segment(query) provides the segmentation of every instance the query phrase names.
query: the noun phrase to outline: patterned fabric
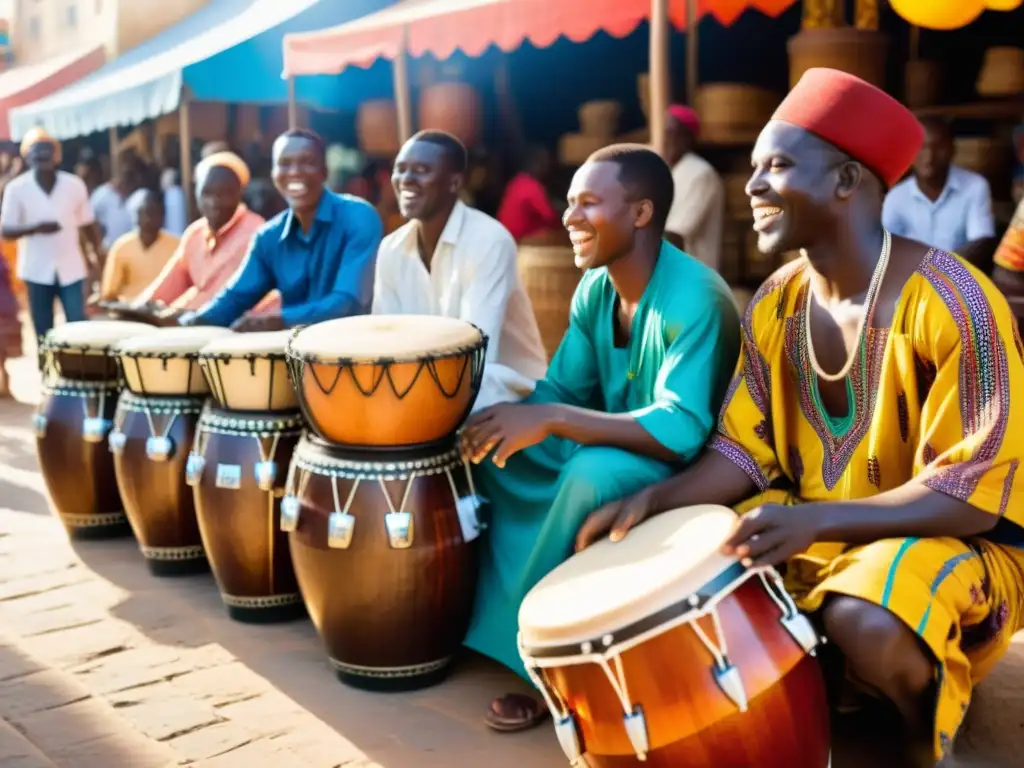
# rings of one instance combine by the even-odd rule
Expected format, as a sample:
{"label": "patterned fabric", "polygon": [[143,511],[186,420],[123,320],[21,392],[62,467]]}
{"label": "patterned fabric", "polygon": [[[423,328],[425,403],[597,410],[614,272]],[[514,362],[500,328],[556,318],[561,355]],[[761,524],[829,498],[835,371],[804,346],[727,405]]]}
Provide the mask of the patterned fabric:
{"label": "patterned fabric", "polygon": [[1022,200],[1016,210],[1012,220],[997,249],[994,256],[994,262],[997,266],[1016,272],[1024,272],[1024,200]]}
{"label": "patterned fabric", "polygon": [[1001,518],[986,541],[964,543],[952,540],[890,541],[852,548],[842,544],[815,545],[803,559],[814,567],[791,569],[803,582],[792,585],[807,611],[817,610],[827,591],[851,594],[889,608],[917,632],[939,659],[940,695],[935,738],[936,756],[940,756],[954,737],[973,685],[1006,649],[1010,635],[1020,627],[1024,585],[1024,490],[1017,470],[1024,451],[1024,401],[1011,408],[1011,392],[1024,392],[1024,367],[1014,321],[1007,302],[986,277],[954,255],[933,249],[904,287],[889,328],[870,328],[848,378],[849,414],[842,420],[827,414],[808,361],[804,314],[807,288],[805,259],[787,264],[765,283],[747,310],[743,325],[743,353],[711,446],[740,466],[763,492],[808,501],[836,501],[866,498],[914,481]]}

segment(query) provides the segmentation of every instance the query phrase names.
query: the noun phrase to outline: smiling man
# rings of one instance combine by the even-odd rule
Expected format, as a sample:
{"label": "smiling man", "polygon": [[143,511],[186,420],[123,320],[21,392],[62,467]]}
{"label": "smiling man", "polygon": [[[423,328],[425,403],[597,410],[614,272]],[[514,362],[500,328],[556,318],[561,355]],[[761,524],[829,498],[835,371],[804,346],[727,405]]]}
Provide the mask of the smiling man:
{"label": "smiling man", "polygon": [[425,131],[413,136],[402,148],[394,164],[392,179],[400,211],[410,221],[382,241],[377,260],[373,310],[377,314],[426,314],[458,318],[476,325],[490,338],[481,389],[475,408],[520,399],[530,393],[547,368],[546,355],[529,299],[518,276],[516,242],[499,222],[459,201],[467,164],[467,150],[456,137],[440,131]]}
{"label": "smiling man", "polygon": [[[518,607],[528,591],[570,553],[578,526],[591,510],[669,476],[673,468],[695,459],[710,434],[739,350],[739,318],[728,286],[713,270],[663,240],[665,222],[673,200],[673,180],[669,167],[654,151],[638,145],[614,145],[595,153],[574,175],[563,220],[572,240],[577,267],[586,271],[572,301],[570,326],[545,376],[525,403],[496,405],[471,416],[464,432],[464,451],[476,465],[477,486],[492,505],[474,616],[466,644],[526,676],[516,645]],[[547,714],[542,704],[527,696],[509,695],[493,701],[485,722],[499,731],[516,731],[534,724]]]}
{"label": "smiling man", "polygon": [[828,69],[810,69],[786,98],[753,147],[753,174],[748,183],[760,250],[772,256],[800,249],[805,254],[770,277],[751,302],[743,322],[743,354],[710,448],[687,472],[594,512],[579,534],[579,548],[609,531],[615,542],[650,515],[690,504],[725,504],[747,512],[722,551],[755,565],[788,564],[787,585],[803,610],[816,615],[844,662],[855,691],[890,702],[903,717],[910,752],[901,765],[933,765],[950,751],[977,682],[1005,652],[1024,615],[1024,492],[1019,471],[1024,454],[1024,372],[1021,341],[1006,302],[987,278],[954,255],[889,233],[882,225],[884,191],[910,168],[924,134],[915,117],[892,97],[851,75]]}
{"label": "smiling man", "polygon": [[[310,130],[294,129],[283,134],[274,142],[272,177],[275,185],[290,207],[267,223],[254,236],[246,259],[224,291],[197,312],[181,317],[181,324],[228,326],[243,332],[275,330],[370,312],[375,259],[382,232],[379,216],[369,203],[354,197],[335,194],[326,189],[326,149],[323,140]],[[242,316],[274,288],[280,293],[282,310]]]}

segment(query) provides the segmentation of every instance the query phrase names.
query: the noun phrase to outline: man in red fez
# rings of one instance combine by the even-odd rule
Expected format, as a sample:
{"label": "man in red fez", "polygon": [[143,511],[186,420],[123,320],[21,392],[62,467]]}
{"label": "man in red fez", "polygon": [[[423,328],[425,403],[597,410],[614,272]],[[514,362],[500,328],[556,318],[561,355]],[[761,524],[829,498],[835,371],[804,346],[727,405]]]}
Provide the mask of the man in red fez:
{"label": "man in red fez", "polygon": [[782,267],[760,288],[746,313],[742,328],[743,354],[708,451],[680,475],[595,511],[582,526],[576,546],[583,548],[606,533],[616,542],[642,520],[666,510],[705,502],[732,506],[743,515],[721,551],[751,565],[786,566],[787,587],[845,660],[846,695],[890,702],[902,716],[910,758],[900,764],[934,765],[949,753],[976,684],[1003,654],[1022,623],[1024,582],[1024,391],[1022,346],[1006,301],[986,277],[955,255],[886,233],[880,220],[885,191],[908,170],[922,142],[922,127],[904,107],[880,90],[846,73],[813,68],[799,82],[761,133],[753,152],[753,173],[747,185],[761,252],[774,255],[799,250],[803,257]]}

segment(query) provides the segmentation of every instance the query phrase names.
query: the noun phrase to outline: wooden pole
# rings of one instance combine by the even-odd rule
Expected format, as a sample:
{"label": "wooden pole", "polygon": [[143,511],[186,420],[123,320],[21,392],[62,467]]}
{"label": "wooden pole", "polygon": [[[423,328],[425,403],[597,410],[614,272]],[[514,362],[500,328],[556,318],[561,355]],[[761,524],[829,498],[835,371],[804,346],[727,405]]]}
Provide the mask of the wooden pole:
{"label": "wooden pole", "polygon": [[190,96],[183,90],[179,106],[179,126],[181,177],[181,183],[186,199],[187,220],[191,222],[196,218],[196,198],[193,186],[193,167],[191,147]]}
{"label": "wooden pole", "polygon": [[699,83],[699,41],[697,11],[697,0],[687,0],[687,27],[686,52],[687,56],[686,67],[686,94],[687,102],[690,106],[694,105],[697,90]]}
{"label": "wooden pole", "polygon": [[296,96],[295,89],[295,80],[293,76],[289,76],[288,81],[288,121],[289,129],[296,129],[298,121]]}
{"label": "wooden pole", "polygon": [[408,31],[404,28],[402,38],[402,46],[393,63],[394,90],[398,120],[399,136],[399,143],[403,144],[413,135],[413,125],[410,86],[409,82],[407,45]]}
{"label": "wooden pole", "polygon": [[911,61],[918,61],[920,57],[920,28],[912,25],[910,28],[909,45],[909,56]]}
{"label": "wooden pole", "polygon": [[108,135],[111,178],[116,178],[119,170],[118,150],[119,144],[117,126],[111,126],[108,130]]}
{"label": "wooden pole", "polygon": [[663,156],[665,149],[665,127],[671,89],[670,74],[668,0],[652,0],[650,25],[649,66],[649,86],[651,90],[650,107],[650,123],[651,143],[654,150]]}

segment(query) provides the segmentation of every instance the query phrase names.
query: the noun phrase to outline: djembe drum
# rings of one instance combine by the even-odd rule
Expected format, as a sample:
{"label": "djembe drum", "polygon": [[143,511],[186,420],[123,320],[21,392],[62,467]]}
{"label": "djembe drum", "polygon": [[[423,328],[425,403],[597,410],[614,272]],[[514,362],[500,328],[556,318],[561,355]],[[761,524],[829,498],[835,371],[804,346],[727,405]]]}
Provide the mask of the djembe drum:
{"label": "djembe drum", "polygon": [[186,463],[203,403],[209,389],[197,363],[199,350],[217,336],[232,333],[222,328],[193,327],[158,329],[120,344],[116,351],[124,372],[126,387],[119,400],[109,444],[114,456],[115,474],[126,513],[151,572],[157,575],[174,575],[204,570],[207,566],[195,514],[192,490],[186,483]]}
{"label": "djembe drum", "polygon": [[280,504],[291,456],[304,424],[287,372],[284,349],[290,332],[237,334],[213,340],[199,353],[199,363],[211,388],[211,397],[200,419],[186,469],[186,480],[193,487],[195,508],[204,547],[229,615],[236,620],[257,623],[290,620],[306,611],[295,578],[286,534],[280,527]]}
{"label": "djembe drum", "polygon": [[116,343],[135,334],[153,331],[150,326],[125,322],[82,322],[65,323],[49,332],[39,348],[45,374],[41,402],[34,415],[37,456],[42,476],[55,511],[72,538],[91,538],[121,535],[129,532],[116,482],[112,458],[105,444],[122,384],[120,371],[112,350]]}
{"label": "djembe drum", "polygon": [[824,768],[830,764],[829,714],[823,676],[814,652],[819,639],[808,619],[799,613],[773,568],[747,568],[717,551],[734,529],[736,514],[724,507],[698,506],[667,512],[643,523],[616,545],[606,539],[570,558],[539,582],[524,599],[519,612],[519,647],[525,666],[550,707],[560,745],[573,765],[614,768],[642,763],[653,768]]}

